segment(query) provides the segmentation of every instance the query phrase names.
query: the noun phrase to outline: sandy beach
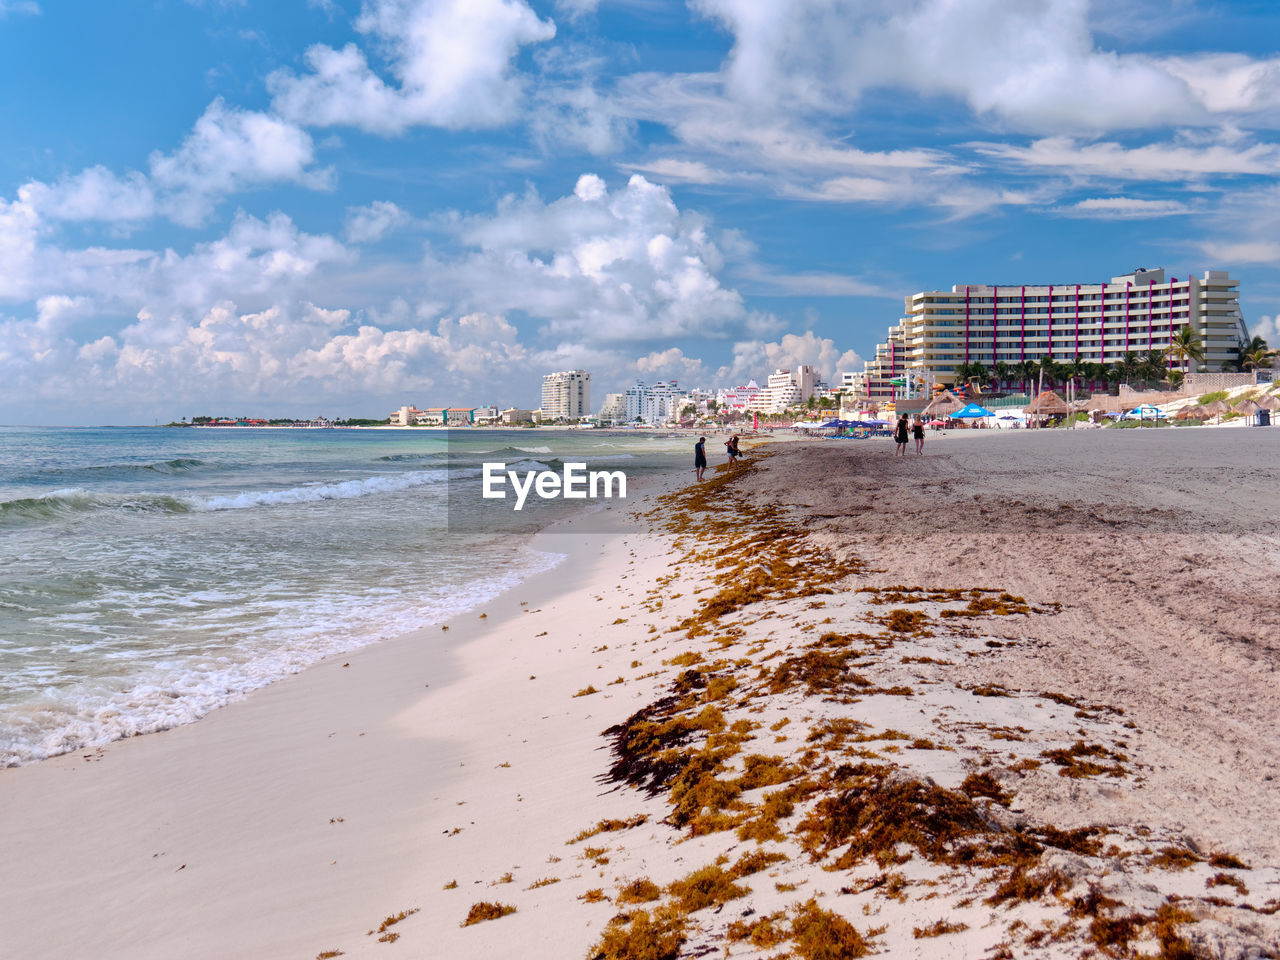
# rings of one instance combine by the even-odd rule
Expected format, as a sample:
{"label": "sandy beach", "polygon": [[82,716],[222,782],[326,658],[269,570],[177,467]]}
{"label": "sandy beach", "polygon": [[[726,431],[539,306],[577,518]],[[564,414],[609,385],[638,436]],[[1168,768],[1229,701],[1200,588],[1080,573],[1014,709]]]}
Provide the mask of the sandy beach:
{"label": "sandy beach", "polygon": [[980,431],[926,440],[925,455],[893,458],[891,440],[748,445],[746,466],[652,495],[630,534],[544,533],[537,546],[566,556],[558,566],[446,625],[331,659],[186,726],[0,772],[0,953],[17,958],[607,957],[1075,956],[1260,957],[1280,955],[1280,613],[1275,604],[1280,538],[1275,522],[1280,430],[1172,431]]}

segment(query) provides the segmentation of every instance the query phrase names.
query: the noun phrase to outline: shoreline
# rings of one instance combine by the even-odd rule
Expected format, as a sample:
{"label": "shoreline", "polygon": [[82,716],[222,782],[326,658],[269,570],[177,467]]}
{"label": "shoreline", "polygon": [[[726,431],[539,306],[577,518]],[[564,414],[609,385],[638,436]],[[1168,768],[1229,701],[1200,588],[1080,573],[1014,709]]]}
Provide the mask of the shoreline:
{"label": "shoreline", "polygon": [[[834,912],[887,955],[979,957],[1021,943],[1051,921],[1055,939],[1037,940],[1043,956],[1078,956],[1094,929],[1068,907],[1092,885],[1134,915],[1130,939],[1152,938],[1160,909],[1169,935],[1209,956],[1279,941],[1280,862],[1269,827],[1280,763],[1274,701],[1276,614],[1241,587],[1215,581],[1216,601],[1197,570],[1245,553],[1258,576],[1280,572],[1280,547],[1256,498],[1280,461],[1280,444],[1244,451],[1233,434],[1220,434],[1198,463],[1165,462],[1151,443],[1071,442],[1029,431],[1020,443],[947,445],[894,461],[891,444],[781,444],[701,488],[673,480],[649,494],[651,533],[541,533],[570,558],[438,630],[386,641],[322,663],[186,726],[0,773],[6,901],[0,920],[22,957],[66,957],[383,956],[388,944],[366,934],[387,919],[413,955],[498,957],[519,941],[523,957],[582,956],[609,931],[634,930],[638,915],[681,926],[686,951],[731,947],[734,957],[772,956],[764,919],[784,942],[797,925]],[[829,872],[842,847],[805,849],[806,827],[835,789],[871,791],[877,783],[923,784],[968,817],[978,860],[961,867],[918,838]],[[678,689],[691,715],[715,708],[726,726],[692,733],[680,756],[724,756],[698,781],[704,802],[680,812],[666,784],[654,794],[604,779],[619,760],[618,741],[600,733],[651,711]],[[1047,878],[1039,893],[987,904],[1009,867],[981,866],[991,846],[1020,831],[1045,848],[1014,877]],[[704,868],[738,876],[713,911],[679,894],[681,880]],[[775,840],[739,836],[767,813],[770,793],[793,797]],[[1059,589],[1083,551],[1106,560],[1105,577],[1088,589]],[[473,902],[516,905],[501,921],[461,927]],[[624,907],[619,894],[648,877],[657,899]],[[1104,769],[1066,776],[1054,750]],[[1210,867],[1209,854],[1238,857],[1253,868]],[[1182,868],[1158,866],[1157,852],[1185,851]],[[446,637],[443,661],[419,639]],[[1236,698],[1213,696],[1229,676]],[[1206,883],[1229,876],[1249,891]],[[575,843],[594,823],[618,823]],[[1095,901],[1095,918],[1123,914]]]}

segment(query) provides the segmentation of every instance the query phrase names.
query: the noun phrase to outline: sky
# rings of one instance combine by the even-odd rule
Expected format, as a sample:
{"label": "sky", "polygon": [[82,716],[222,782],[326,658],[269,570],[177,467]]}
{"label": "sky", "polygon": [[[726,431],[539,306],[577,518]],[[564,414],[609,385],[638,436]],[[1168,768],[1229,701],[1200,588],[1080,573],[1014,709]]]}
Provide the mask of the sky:
{"label": "sky", "polygon": [[509,0],[0,0],[0,424],[155,423],[203,414],[382,417],[400,406],[537,406],[541,374],[578,367],[592,371],[593,405],[638,379],[712,388],[763,378],[776,367],[812,362],[824,376],[860,369],[912,293],[964,283],[1093,283],[1143,267],[1165,266],[1173,275],[1230,269],[1250,331],[1280,343],[1280,8],[1275,3],[1180,0]]}

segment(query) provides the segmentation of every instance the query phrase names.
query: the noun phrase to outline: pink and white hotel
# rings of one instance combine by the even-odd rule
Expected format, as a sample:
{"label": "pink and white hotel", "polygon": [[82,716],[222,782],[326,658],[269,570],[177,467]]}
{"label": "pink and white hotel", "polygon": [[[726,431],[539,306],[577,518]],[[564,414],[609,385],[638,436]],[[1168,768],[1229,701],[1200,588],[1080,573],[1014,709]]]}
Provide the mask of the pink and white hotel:
{"label": "pink and white hotel", "polygon": [[1168,347],[1177,329],[1190,324],[1199,334],[1205,349],[1204,369],[1216,371],[1248,337],[1239,306],[1238,282],[1225,271],[1209,270],[1200,277],[1167,277],[1160,268],[1137,270],[1104,283],[1033,285],[954,285],[950,291],[920,292],[905,298],[905,316],[889,329],[886,341],[877,345],[875,357],[867,363],[865,382],[870,397],[885,400],[902,391],[887,381],[910,371],[931,371],[940,383],[953,384],[958,364],[980,362],[989,367],[1000,361],[1011,365],[1049,355],[1059,361],[1115,362],[1131,351],[1139,354]]}

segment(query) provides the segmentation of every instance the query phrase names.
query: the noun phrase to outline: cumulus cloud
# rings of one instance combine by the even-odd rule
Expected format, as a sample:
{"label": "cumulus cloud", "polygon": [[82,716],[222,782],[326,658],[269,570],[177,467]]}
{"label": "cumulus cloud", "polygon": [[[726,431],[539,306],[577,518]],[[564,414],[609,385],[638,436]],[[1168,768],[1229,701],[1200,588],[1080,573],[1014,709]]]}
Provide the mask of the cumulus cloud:
{"label": "cumulus cloud", "polygon": [[273,115],[230,107],[218,97],[206,109],[177,150],[171,153],[152,152],[149,162],[150,176],[132,170],[120,176],[99,164],[48,184],[34,180],[20,188],[19,196],[45,219],[71,221],[137,222],[161,213],[184,225],[195,226],[203,223],[221,199],[247,189],[289,181],[314,189],[326,189],[332,184],[332,172],[314,168],[315,153],[312,138],[300,128]]}
{"label": "cumulus cloud", "polygon": [[376,242],[390,232],[410,222],[411,218],[409,214],[395,204],[387,201],[376,201],[366,206],[348,209],[346,219],[346,238],[350,243],[363,244]]}
{"label": "cumulus cloud", "polygon": [[1250,325],[1250,336],[1261,336],[1273,349],[1280,346],[1280,316],[1261,316],[1254,324]]}
{"label": "cumulus cloud", "polygon": [[555,35],[554,23],[541,20],[524,0],[366,0],[355,26],[386,54],[394,85],[387,82],[370,65],[364,51],[352,43],[340,50],[324,45],[314,45],[306,53],[308,72],[275,71],[267,80],[277,112],[309,127],[345,125],[384,135],[396,134],[415,124],[455,128],[480,128],[503,124],[517,115],[524,83],[512,63],[522,47],[547,41]]}
{"label": "cumulus cloud", "polygon": [[821,377],[830,380],[836,373],[857,370],[863,367],[864,361],[854,350],[840,351],[833,340],[819,337],[810,330],[802,334],[786,334],[773,343],[760,340],[742,341],[734,344],[732,362],[717,371],[716,379],[720,384],[737,383],[781,369],[807,364],[812,365]]}
{"label": "cumulus cloud", "polygon": [[687,356],[681,348],[672,347],[665,350],[652,352],[637,359],[633,365],[641,379],[656,380],[676,380],[683,386],[687,387],[701,384],[706,372],[705,364],[701,358]]}
{"label": "cumulus cloud", "polygon": [[547,203],[534,193],[503,199],[494,215],[460,218],[454,226],[458,239],[472,251],[460,260],[428,264],[434,290],[444,287],[469,308],[497,314],[518,310],[544,321],[543,332],[550,336],[581,338],[594,343],[653,340],[680,335],[723,336],[748,318],[739,293],[723,286],[717,277],[724,261],[701,215],[677,209],[667,189],[634,174],[625,186],[611,191],[600,177],[588,173],[579,178],[572,194]]}
{"label": "cumulus cloud", "polygon": [[1276,61],[1256,61],[1243,56],[1166,59],[1099,49],[1089,25],[1089,0],[975,0],[961,4],[946,0],[779,0],[766,4],[748,0],[691,0],[693,8],[726,27],[735,42],[723,70],[730,95],[763,111],[795,110],[825,112],[845,109],[871,89],[900,89],[926,97],[947,96],[1015,128],[1032,131],[1136,129],[1206,121],[1223,111],[1260,111],[1274,106]]}

